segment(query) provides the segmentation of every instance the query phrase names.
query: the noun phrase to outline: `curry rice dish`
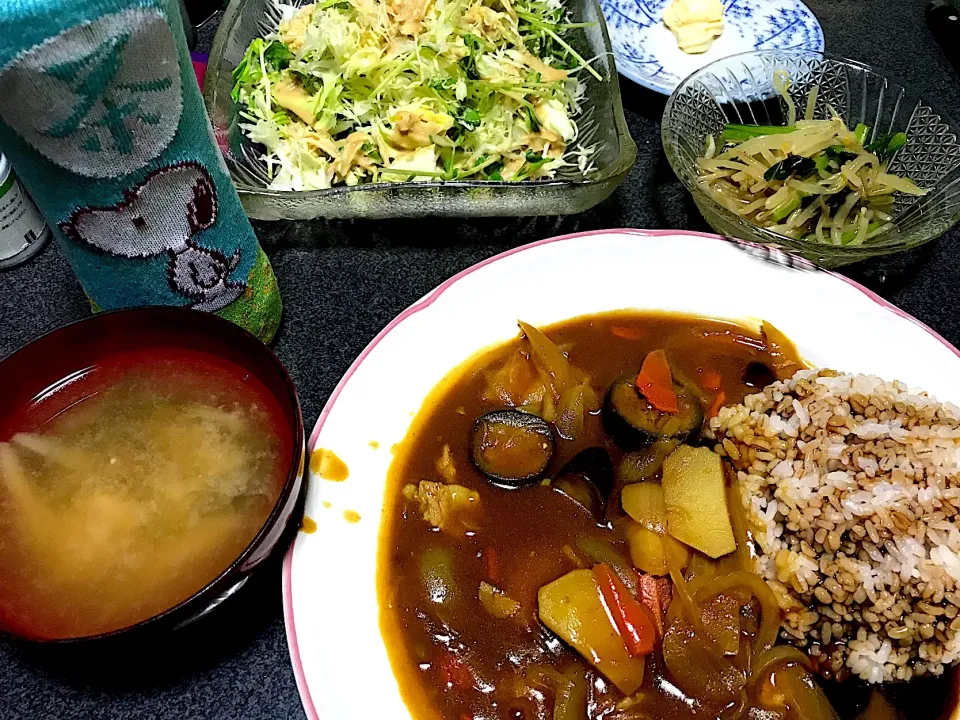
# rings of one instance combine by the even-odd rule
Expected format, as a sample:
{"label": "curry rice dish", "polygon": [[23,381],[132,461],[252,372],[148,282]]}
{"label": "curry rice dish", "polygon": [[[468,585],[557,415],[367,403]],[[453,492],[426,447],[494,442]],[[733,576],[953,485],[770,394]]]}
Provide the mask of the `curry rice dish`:
{"label": "curry rice dish", "polygon": [[464,363],[434,390],[399,449],[390,474],[379,561],[382,629],[402,694],[416,720],[641,720],[650,718],[772,720],[938,720],[954,710],[956,643],[960,539],[957,521],[959,411],[896,383],[807,368],[788,339],[768,323],[753,327],[670,314],[623,312],[577,318],[543,330],[520,322],[520,338]]}

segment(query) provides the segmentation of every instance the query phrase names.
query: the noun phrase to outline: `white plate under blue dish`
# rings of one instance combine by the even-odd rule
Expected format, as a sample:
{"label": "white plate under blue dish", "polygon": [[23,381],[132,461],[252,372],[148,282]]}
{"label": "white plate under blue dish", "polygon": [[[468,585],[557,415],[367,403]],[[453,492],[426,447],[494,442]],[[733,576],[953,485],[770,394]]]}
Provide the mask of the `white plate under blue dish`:
{"label": "white plate under blue dish", "polygon": [[600,0],[613,47],[618,71],[630,79],[652,90],[669,95],[684,78],[709,63],[730,55],[754,50],[781,49],[820,51],[824,50],[824,36],[820,25],[814,14],[800,0],[724,0],[724,32],[706,53],[689,55],[679,49],[675,36],[662,22],[662,15],[671,0]]}

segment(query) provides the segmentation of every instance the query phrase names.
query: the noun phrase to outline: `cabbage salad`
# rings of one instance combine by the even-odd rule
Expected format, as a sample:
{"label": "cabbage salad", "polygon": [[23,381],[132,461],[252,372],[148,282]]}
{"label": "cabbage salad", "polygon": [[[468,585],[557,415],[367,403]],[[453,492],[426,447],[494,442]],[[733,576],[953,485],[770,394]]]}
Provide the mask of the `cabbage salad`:
{"label": "cabbage salad", "polygon": [[698,159],[700,185],[720,204],[756,225],[789,237],[833,245],[859,245],[893,228],[893,206],[897,192],[918,197],[928,193],[909,179],[887,171],[889,162],[909,141],[904,132],[881,135],[862,123],[851,130],[833,108],[828,107],[829,119],[812,119],[819,88],[814,87],[808,95],[803,119],[796,120],[796,108],[788,93],[789,79],[784,71],[777,71],[773,83],[787,105],[788,121],[786,126],[726,125],[718,140],[710,135],[704,155]]}
{"label": "cabbage salad", "polygon": [[565,166],[585,174],[590,170],[594,147],[585,147],[577,123],[585,86],[577,76],[584,71],[603,79],[563,38],[573,27],[560,0],[326,0],[299,8],[279,4],[283,16],[277,32],[252,42],[234,73],[233,99],[240,105],[240,127],[250,140],[265,147],[263,157],[273,190],[310,190],[383,181],[476,180],[511,181],[550,178]]}

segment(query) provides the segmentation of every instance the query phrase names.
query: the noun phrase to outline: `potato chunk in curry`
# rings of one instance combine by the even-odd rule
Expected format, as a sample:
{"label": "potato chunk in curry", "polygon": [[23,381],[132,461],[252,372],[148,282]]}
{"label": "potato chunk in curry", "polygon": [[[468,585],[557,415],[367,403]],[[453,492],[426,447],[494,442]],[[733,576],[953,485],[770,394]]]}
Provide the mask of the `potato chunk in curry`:
{"label": "potato chunk in curry", "polygon": [[549,628],[575,649],[625,694],[632,694],[643,682],[645,660],[641,657],[631,657],[610,618],[597,581],[592,571],[584,569],[572,571],[540,589],[538,596],[540,620]]}

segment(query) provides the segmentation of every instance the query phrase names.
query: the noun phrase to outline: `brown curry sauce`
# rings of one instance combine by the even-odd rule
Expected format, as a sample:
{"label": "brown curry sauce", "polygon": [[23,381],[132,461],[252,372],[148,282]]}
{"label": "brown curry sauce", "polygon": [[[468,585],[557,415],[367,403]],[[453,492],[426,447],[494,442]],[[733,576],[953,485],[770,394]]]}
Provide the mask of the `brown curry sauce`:
{"label": "brown curry sauce", "polygon": [[[543,708],[552,708],[552,698],[533,699],[521,695],[524,669],[535,664],[562,669],[579,660],[577,654],[543,631],[537,618],[537,590],[577,566],[569,551],[583,535],[603,537],[627,555],[622,532],[598,527],[589,515],[562,493],[542,485],[516,490],[495,487],[471,465],[469,442],[474,420],[483,413],[503,407],[481,400],[486,381],[484,371],[518,348],[519,338],[468,361],[437,386],[412,425],[392,464],[387,489],[386,518],[381,531],[378,586],[381,599],[381,624],[391,661],[405,700],[417,720],[434,717],[518,720],[542,717]],[[707,373],[728,403],[738,402],[756,387],[757,375],[774,360],[760,332],[732,323],[664,313],[617,312],[574,319],[548,328],[547,335],[566,352],[571,363],[591,374],[591,385],[600,395],[624,372],[636,372],[648,351],[668,347],[676,367],[687,379],[701,386]],[[456,483],[477,492],[481,501],[476,526],[455,534],[434,529],[402,495],[403,485],[424,480],[440,481],[437,462],[448,444],[456,470]],[[547,478],[585,448],[599,446],[608,449],[616,467],[622,452],[604,431],[598,412],[587,417],[582,435],[575,441],[558,440]],[[434,603],[421,577],[420,564],[426,550],[439,549],[453,556],[453,596]],[[499,620],[483,610],[476,591],[482,580],[494,584],[522,606],[514,617]],[[685,714],[683,704],[664,695],[663,712],[674,718]],[[618,693],[600,679],[594,680],[594,692]],[[645,686],[657,683],[656,667],[648,669]],[[783,354],[800,363],[792,346]]]}

